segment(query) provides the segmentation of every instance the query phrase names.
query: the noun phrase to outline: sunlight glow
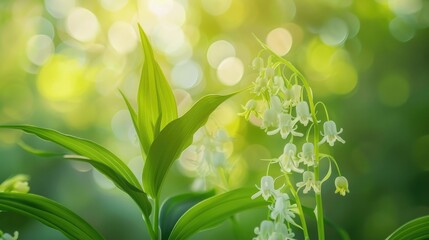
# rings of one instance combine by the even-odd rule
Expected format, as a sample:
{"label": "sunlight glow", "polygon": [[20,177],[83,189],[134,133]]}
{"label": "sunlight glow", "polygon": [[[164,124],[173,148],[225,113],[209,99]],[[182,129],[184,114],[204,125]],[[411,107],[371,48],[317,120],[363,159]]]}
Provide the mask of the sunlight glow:
{"label": "sunlight glow", "polygon": [[66,28],[68,33],[74,38],[80,41],[85,42],[93,40],[97,36],[99,29],[99,24],[96,16],[92,12],[87,9],[78,7],[72,10],[72,12],[68,15],[66,23]]}
{"label": "sunlight glow", "polygon": [[244,73],[244,67],[242,62],[239,58],[233,57],[229,57],[222,61],[219,66],[217,70],[217,74],[218,78],[222,84],[226,85],[231,86],[238,84],[242,78]]}
{"label": "sunlight glow", "polygon": [[189,89],[194,87],[201,81],[202,77],[202,70],[200,66],[195,62],[191,60],[188,61],[179,63],[174,66],[171,72],[172,78],[172,83],[176,86],[180,88]]}
{"label": "sunlight glow", "polygon": [[126,54],[131,52],[136,48],[138,39],[137,40],[137,35],[134,29],[129,23],[121,21],[118,21],[113,24],[109,29],[108,36],[109,42],[112,46],[117,52],[122,54]]}
{"label": "sunlight glow", "polygon": [[218,40],[210,45],[207,52],[207,59],[211,67],[215,68],[216,69],[223,60],[229,57],[235,57],[235,49],[233,45],[227,41],[223,40]]}
{"label": "sunlight glow", "polygon": [[272,51],[280,56],[283,56],[287,54],[290,50],[292,46],[292,42],[293,42],[291,33],[286,29],[282,28],[277,28],[269,32],[269,33],[266,38],[266,42],[268,46]]}
{"label": "sunlight glow", "polygon": [[28,59],[34,64],[38,65],[40,66],[44,64],[54,52],[54,46],[52,40],[49,36],[43,35],[34,35],[28,40],[27,45],[26,51]]}

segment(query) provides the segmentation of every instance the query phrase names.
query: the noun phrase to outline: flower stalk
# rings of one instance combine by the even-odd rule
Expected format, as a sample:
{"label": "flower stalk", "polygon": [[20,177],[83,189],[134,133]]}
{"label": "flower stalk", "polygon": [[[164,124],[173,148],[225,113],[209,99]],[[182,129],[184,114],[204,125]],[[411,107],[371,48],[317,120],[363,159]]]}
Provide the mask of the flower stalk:
{"label": "flower stalk", "polygon": [[[346,143],[339,135],[342,131],[342,127],[338,132],[335,122],[329,119],[328,111],[323,101],[315,104],[312,91],[305,77],[288,61],[276,55],[262,43],[261,44],[269,55],[266,65],[261,57],[262,51],[254,61],[253,67],[259,70],[259,75],[254,83],[252,93],[256,96],[243,107],[245,111],[241,115],[248,119],[252,117],[259,118],[260,126],[268,135],[280,135],[286,142],[282,155],[274,159],[269,159],[270,163],[267,168],[267,173],[261,180],[261,187],[257,187],[260,191],[253,195],[252,198],[261,196],[267,201],[272,203],[269,208],[273,222],[266,220],[261,224],[260,228],[255,229],[256,239],[269,239],[281,236],[281,239],[293,239],[294,235],[292,227],[297,227],[302,229],[305,239],[309,239],[308,229],[303,211],[303,207],[300,200],[299,190],[303,189],[302,194],[314,192],[318,239],[325,240],[324,216],[322,196],[322,184],[330,178],[332,170],[330,161],[328,172],[322,181],[320,174],[321,159],[328,156],[320,152],[320,146],[326,142],[331,148],[337,142]],[[336,161],[329,155],[328,160],[333,161],[339,175],[335,180],[336,192],[343,196],[349,192],[347,179],[341,175]],[[270,164],[277,164],[284,176],[286,189],[275,189],[275,182],[278,177],[270,177]],[[292,220],[296,216],[290,212],[290,203],[283,199],[290,199],[285,191],[289,192],[295,200],[295,211],[299,212],[301,227]],[[323,134],[320,130],[321,122],[317,116],[316,108],[319,104],[323,106],[326,119],[323,125]],[[295,174],[301,174],[302,180],[296,184],[297,190],[292,184],[289,178]],[[297,154],[297,146],[302,142],[302,152]],[[284,227],[274,228],[277,224],[285,227],[287,231],[278,230]],[[277,218],[282,211],[287,218]]]}

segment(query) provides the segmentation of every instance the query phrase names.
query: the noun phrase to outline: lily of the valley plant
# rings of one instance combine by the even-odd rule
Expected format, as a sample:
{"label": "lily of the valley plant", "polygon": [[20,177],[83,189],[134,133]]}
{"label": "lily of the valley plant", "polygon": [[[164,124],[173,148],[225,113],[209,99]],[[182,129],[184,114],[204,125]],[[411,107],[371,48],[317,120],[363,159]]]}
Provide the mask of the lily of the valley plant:
{"label": "lily of the valley plant", "polygon": [[[316,213],[318,239],[324,239],[325,234],[322,198],[323,184],[331,175],[333,163],[338,175],[334,182],[336,188],[335,192],[343,196],[349,193],[348,181],[341,173],[335,158],[322,152],[322,148],[345,142],[341,136],[342,128],[338,129],[335,122],[330,119],[325,105],[321,102],[314,102],[312,92],[305,78],[292,64],[271,52],[262,44],[269,57],[265,60],[259,55],[252,64],[259,74],[252,87],[253,98],[246,103],[242,115],[247,119],[253,119],[269,135],[278,136],[284,143],[284,150],[277,158],[269,159],[268,167],[257,188],[241,188],[232,190],[218,178],[231,169],[223,146],[232,140],[224,130],[218,130],[210,132],[203,128],[212,112],[221,104],[235,94],[206,96],[197,101],[188,112],[179,118],[173,93],[155,57],[147,36],[139,25],[144,60],[137,97],[137,108],[121,93],[134,125],[139,140],[142,153],[146,158],[142,176],[136,176],[120,158],[107,149],[94,142],[50,129],[27,125],[0,125],[0,128],[20,130],[59,145],[72,152],[62,153],[47,152],[22,144],[25,150],[41,156],[87,162],[108,178],[134,201],[142,215],[148,236],[153,240],[166,239],[187,239],[197,232],[210,228],[227,219],[234,219],[235,214],[244,210],[259,207],[267,208],[268,214],[254,230],[257,239],[295,239],[297,231],[302,231],[305,239],[310,238],[304,210],[309,208],[302,205],[300,198],[303,194],[314,194],[316,206],[312,206]],[[76,214],[53,200],[29,193],[28,176],[18,175],[0,183],[0,217],[3,210],[29,216],[61,232],[70,239],[83,240],[99,240],[104,238],[96,229]],[[208,191],[201,193],[188,193],[170,197],[161,202],[160,198],[166,174],[174,162],[179,158],[183,161],[191,160],[197,173],[195,188],[208,190],[211,185],[209,180],[217,182],[223,192]],[[414,227],[429,222],[429,218],[421,218],[406,224],[391,235],[388,239],[400,239],[404,236],[421,236],[428,233]],[[0,231],[0,240],[17,240],[18,232],[10,234]],[[324,163],[329,168],[324,175],[320,167]],[[293,175],[298,175],[303,181],[293,182]],[[282,175],[274,175],[273,168],[279,169]],[[347,234],[339,230],[341,238],[347,239]],[[143,185],[137,180],[141,177]]]}

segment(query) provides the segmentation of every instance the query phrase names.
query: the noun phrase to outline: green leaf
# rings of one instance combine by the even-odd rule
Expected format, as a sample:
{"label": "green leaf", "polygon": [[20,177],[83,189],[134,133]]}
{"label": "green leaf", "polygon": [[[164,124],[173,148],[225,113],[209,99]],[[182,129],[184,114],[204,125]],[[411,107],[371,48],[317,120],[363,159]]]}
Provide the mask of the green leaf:
{"label": "green leaf", "polygon": [[140,130],[138,117],[135,111],[131,105],[129,101],[122,91],[119,91],[125,102],[127,106],[131,118],[136,132],[138,137],[141,144],[142,149],[144,153],[144,151],[142,143],[144,140],[142,134]]}
{"label": "green leaf", "polygon": [[33,194],[11,193],[0,193],[0,211],[9,211],[28,216],[35,219],[52,228],[59,230],[66,236],[71,239],[82,240],[95,240],[104,239],[93,227],[80,217],[60,204],[47,198]]}
{"label": "green leaf", "polygon": [[[46,129],[27,125],[0,125],[0,128],[19,129],[29,133],[34,134],[41,138],[62,146],[84,157],[74,158],[76,160],[85,161],[91,164],[107,176],[120,188],[131,196],[139,206],[145,215],[149,216],[152,209],[146,194],[143,191],[137,179],[123,161],[122,161],[115,155],[103,147],[91,141],[64,134],[50,129]],[[52,153],[48,153],[41,151],[39,151],[27,146],[26,150],[42,156],[52,156]],[[56,154],[61,156],[63,154]]]}
{"label": "green leaf", "polygon": [[138,91],[138,111],[139,129],[141,137],[140,140],[145,153],[148,154],[150,146],[159,133],[168,123],[177,118],[177,108],[174,96],[170,86],[161,70],[160,66],[155,59],[152,48],[146,35],[140,25],[139,26],[140,36],[144,52],[144,61],[140,83]]}
{"label": "green leaf", "polygon": [[146,194],[140,188],[136,187],[128,182],[121,174],[119,174],[114,170],[105,164],[100,162],[94,161],[85,157],[69,155],[64,155],[65,159],[81,161],[87,162],[89,163],[115,183],[115,185],[121,189],[129,195],[137,204],[141,210],[146,216],[150,216],[151,210],[151,205]]}
{"label": "green leaf", "polygon": [[175,240],[186,239],[196,232],[209,228],[227,219],[240,211],[258,207],[266,206],[269,204],[263,198],[259,198],[252,200],[251,196],[255,193],[256,189],[252,188],[242,188],[221,194],[202,201],[191,208],[180,218],[174,227],[169,239]]}
{"label": "green leaf", "polygon": [[162,204],[160,212],[160,224],[162,236],[162,239],[168,239],[169,236],[174,226],[181,216],[193,206],[201,201],[210,197],[214,196],[215,192],[210,190],[209,192],[199,193],[189,193],[175,196],[168,199]]}
{"label": "green leaf", "polygon": [[429,239],[429,215],[427,215],[422,217],[414,219],[406,223],[393,232],[390,236],[387,237],[387,240],[400,240],[407,239],[420,240]]}
{"label": "green leaf", "polygon": [[164,178],[168,170],[174,161],[179,157],[183,150],[191,144],[195,132],[206,123],[210,114],[224,101],[235,94],[235,93],[227,95],[209,95],[202,98],[186,113],[181,117],[168,124],[159,134],[152,144],[147,157],[143,172],[143,183],[145,191],[154,198],[157,198]]}

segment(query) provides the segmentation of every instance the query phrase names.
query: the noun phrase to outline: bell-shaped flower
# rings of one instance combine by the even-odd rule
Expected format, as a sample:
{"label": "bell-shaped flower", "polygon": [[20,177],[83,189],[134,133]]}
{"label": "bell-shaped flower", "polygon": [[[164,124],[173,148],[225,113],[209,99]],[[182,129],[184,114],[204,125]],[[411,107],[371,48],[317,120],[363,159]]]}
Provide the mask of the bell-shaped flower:
{"label": "bell-shaped flower", "polygon": [[274,95],[270,97],[270,109],[272,109],[278,114],[283,112],[283,107],[281,101],[279,97]]}
{"label": "bell-shaped flower", "polygon": [[283,77],[278,75],[273,78],[271,89],[271,93],[272,95],[276,95],[280,92],[286,93],[287,89],[286,89]]}
{"label": "bell-shaped flower", "polygon": [[265,70],[265,74],[266,78],[270,79],[273,78],[274,74],[274,69],[271,67],[267,67]]}
{"label": "bell-shaped flower", "polygon": [[336,126],[336,125],[334,121],[326,121],[323,126],[324,130],[324,133],[321,133],[323,137],[321,141],[320,140],[319,145],[324,143],[325,142],[329,142],[327,143],[331,146],[334,146],[335,141],[339,140],[338,141],[344,144],[346,142],[338,135],[343,131],[342,127],[338,132]]}
{"label": "bell-shaped flower", "polygon": [[294,136],[301,137],[303,136],[303,134],[295,131],[297,127],[292,119],[292,115],[285,113],[281,113],[277,115],[278,119],[278,127],[275,129],[267,132],[268,135],[274,135],[280,132],[282,138],[285,139],[291,134]]}
{"label": "bell-shaped flower", "polygon": [[300,102],[301,100],[301,96],[302,88],[300,85],[296,84],[295,84],[290,88],[286,89],[284,93],[284,99],[283,104],[285,108],[292,106],[294,106]]}
{"label": "bell-shaped flower", "polygon": [[266,77],[263,77],[259,76],[253,84],[254,84],[253,93],[254,93],[258,96],[259,96],[265,92],[267,90],[268,80]]}
{"label": "bell-shaped flower", "polygon": [[270,108],[265,111],[263,115],[262,120],[261,128],[266,130],[269,128],[277,127],[278,125],[278,120],[277,113],[274,109]]}
{"label": "bell-shaped flower", "polygon": [[301,162],[310,167],[315,165],[315,158],[314,147],[313,143],[312,143],[306,142],[308,143],[304,143],[302,147],[302,152],[298,153],[299,163],[301,163]]}
{"label": "bell-shaped flower", "polygon": [[298,190],[304,187],[303,193],[305,194],[312,189],[317,193],[320,192],[317,182],[316,182],[314,173],[310,171],[305,171],[303,174],[303,180],[302,182],[298,182],[296,185],[298,188]]}
{"label": "bell-shaped flower", "polygon": [[30,189],[30,188],[28,184],[29,176],[20,174],[6,180],[2,183],[0,185],[0,192],[9,192],[24,193],[28,193]]}
{"label": "bell-shaped flower", "polygon": [[252,113],[256,113],[256,109],[257,105],[256,101],[253,99],[252,99],[248,101],[245,106],[242,106],[244,112],[242,112],[237,115],[242,116],[243,116],[247,121]]}
{"label": "bell-shaped flower", "polygon": [[336,188],[335,193],[340,193],[340,195],[345,196],[347,192],[349,194],[348,183],[347,179],[343,176],[340,176],[335,179],[335,184]]}
{"label": "bell-shaped flower", "polygon": [[286,225],[282,222],[278,222],[276,223],[275,223],[273,232],[272,233],[268,239],[269,240],[294,240],[295,234],[293,233],[291,228],[288,229]]}
{"label": "bell-shaped flower", "polygon": [[313,120],[309,110],[309,107],[306,101],[300,101],[296,106],[296,111],[297,115],[295,119],[295,121],[298,121],[305,126],[307,126],[308,122]]}
{"label": "bell-shaped flower", "polygon": [[252,239],[254,240],[265,240],[269,239],[270,235],[273,233],[274,229],[274,224],[273,222],[268,220],[265,220],[261,222],[260,227],[256,227],[254,230],[254,233],[258,236],[254,238]]}
{"label": "bell-shaped flower", "polygon": [[292,143],[287,143],[284,148],[283,153],[278,159],[277,161],[279,162],[281,169],[281,171],[288,173],[292,171],[297,172],[302,174],[303,170],[299,168],[299,162],[297,161],[296,154],[296,146]]}
{"label": "bell-shaped flower", "polygon": [[252,64],[252,68],[255,70],[259,70],[263,68],[264,64],[264,60],[260,57],[257,57],[253,59]]}
{"label": "bell-shaped flower", "polygon": [[269,207],[271,211],[270,218],[277,222],[283,222],[284,220],[295,225],[297,224],[294,222],[293,218],[295,218],[295,214],[292,210],[297,208],[297,205],[295,204],[292,205],[290,202],[289,196],[285,193],[278,196],[277,195],[274,205]]}
{"label": "bell-shaped flower", "polygon": [[262,197],[265,199],[263,200],[268,200],[270,196],[274,196],[274,197],[280,194],[280,189],[274,189],[274,179],[270,176],[263,176],[261,179],[261,185],[260,187],[256,186],[257,187],[259,191],[252,196],[251,198],[254,199],[262,195]]}

